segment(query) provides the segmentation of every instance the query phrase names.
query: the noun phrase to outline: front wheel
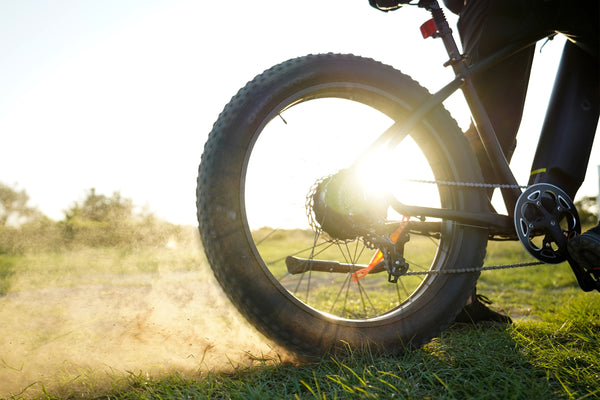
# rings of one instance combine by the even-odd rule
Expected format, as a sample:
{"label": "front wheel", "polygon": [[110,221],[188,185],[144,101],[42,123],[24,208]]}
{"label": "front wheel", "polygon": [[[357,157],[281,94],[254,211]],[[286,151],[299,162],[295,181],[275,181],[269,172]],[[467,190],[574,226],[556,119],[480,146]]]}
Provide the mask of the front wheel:
{"label": "front wheel", "polygon": [[[197,200],[199,228],[207,258],[217,278],[232,302],[259,330],[282,345],[305,356],[318,355],[347,346],[394,352],[423,344],[447,326],[464,305],[478,278],[478,273],[450,274],[455,269],[481,267],[487,241],[487,230],[446,220],[430,220],[406,227],[401,254],[405,267],[395,276],[380,266],[358,280],[355,274],[372,260],[374,244],[363,236],[336,237],[323,229],[314,209],[315,191],[328,179],[349,167],[391,124],[404,121],[430,94],[411,78],[390,67],[374,61],[350,55],[312,55],[287,61],[264,72],[246,85],[222,111],[206,143],[199,170]],[[369,155],[349,181],[374,198],[382,188],[404,204],[480,212],[486,210],[485,194],[478,188],[440,184],[444,181],[482,182],[481,173],[466,140],[447,111],[440,106],[432,110],[398,145]],[[409,218],[388,209],[380,216],[389,227]],[[438,182],[426,184],[417,181]]]}

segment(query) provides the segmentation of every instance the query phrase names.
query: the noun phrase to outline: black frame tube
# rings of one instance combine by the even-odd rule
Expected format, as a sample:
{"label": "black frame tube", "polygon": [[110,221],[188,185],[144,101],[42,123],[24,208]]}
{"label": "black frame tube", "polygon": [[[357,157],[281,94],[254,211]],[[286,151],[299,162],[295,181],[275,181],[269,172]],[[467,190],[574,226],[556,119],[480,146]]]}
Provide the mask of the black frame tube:
{"label": "black frame tube", "polygon": [[[431,12],[438,30],[437,34],[442,40],[450,59],[446,64],[452,66],[455,73],[455,79],[433,94],[426,102],[416,109],[404,123],[396,123],[377,140],[378,144],[383,142],[390,147],[394,147],[434,108],[442,103],[458,89],[462,90],[477,128],[480,139],[493,167],[500,178],[500,182],[486,182],[505,186],[502,190],[503,199],[509,216],[512,220],[515,205],[522,192],[504,155],[489,117],[472,82],[472,77],[484,71],[529,47],[534,46],[541,37],[507,46],[499,51],[473,65],[469,65],[464,56],[460,52],[446,18],[437,0],[421,0],[418,5]],[[452,210],[439,210],[420,207],[407,206],[396,202],[397,209],[402,209],[412,214],[416,212],[420,216],[441,217],[473,223],[480,223],[485,226],[514,230],[512,223],[508,225],[506,216],[493,212],[489,214],[458,214]]]}

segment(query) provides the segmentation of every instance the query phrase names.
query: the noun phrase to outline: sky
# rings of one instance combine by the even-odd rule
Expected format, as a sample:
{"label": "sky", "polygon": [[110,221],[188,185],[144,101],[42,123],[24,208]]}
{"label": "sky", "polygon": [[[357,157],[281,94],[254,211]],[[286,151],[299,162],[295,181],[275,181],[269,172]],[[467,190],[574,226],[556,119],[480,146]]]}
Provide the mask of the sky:
{"label": "sky", "polygon": [[[205,140],[220,111],[241,86],[268,67],[288,59],[310,53],[341,52],[371,57],[404,71],[433,92],[452,79],[453,73],[440,65],[447,59],[441,40],[422,39],[418,27],[430,17],[424,10],[407,6],[393,13],[383,13],[369,7],[367,0],[340,2],[317,0],[294,1],[236,0],[221,2],[173,0],[50,0],[0,1],[0,181],[27,191],[32,205],[58,221],[75,201],[82,201],[88,188],[107,195],[117,191],[160,217],[179,224],[196,224],[195,193],[197,169]],[[525,185],[564,40],[556,38],[537,53],[524,117],[518,137],[519,145],[512,162],[518,182]],[[586,181],[578,195],[595,195],[598,190],[597,166],[600,162],[600,145],[595,142]],[[459,94],[446,105],[464,129],[470,121]]]}

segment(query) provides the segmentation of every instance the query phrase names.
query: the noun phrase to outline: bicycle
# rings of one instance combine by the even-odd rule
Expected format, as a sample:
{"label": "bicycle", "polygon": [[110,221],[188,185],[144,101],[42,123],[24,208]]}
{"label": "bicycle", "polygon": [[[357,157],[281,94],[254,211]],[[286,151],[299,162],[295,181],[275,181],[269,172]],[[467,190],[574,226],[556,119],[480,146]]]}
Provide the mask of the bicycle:
{"label": "bicycle", "polygon": [[[203,247],[217,280],[242,314],[266,336],[302,356],[317,356],[351,346],[395,353],[427,342],[447,327],[465,304],[479,277],[488,240],[519,240],[538,261],[524,265],[569,261],[582,290],[600,290],[600,274],[577,265],[565,250],[569,236],[580,233],[580,221],[572,200],[564,190],[544,180],[549,174],[538,174],[528,187],[518,186],[471,81],[472,76],[543,38],[513,45],[472,66],[460,53],[442,9],[436,0],[421,0],[414,4],[430,12],[433,18],[421,27],[423,36],[441,38],[457,77],[433,95],[401,71],[370,59],[344,54],[309,55],[286,61],[263,72],[241,89],[219,115],[206,143],[199,170],[197,192],[197,214]],[[483,143],[501,182],[485,182],[473,151],[455,121],[444,108],[442,102],[459,89],[463,91]],[[500,214],[491,206],[488,191],[500,187],[508,214]],[[547,154],[544,146],[538,145],[538,154]]]}

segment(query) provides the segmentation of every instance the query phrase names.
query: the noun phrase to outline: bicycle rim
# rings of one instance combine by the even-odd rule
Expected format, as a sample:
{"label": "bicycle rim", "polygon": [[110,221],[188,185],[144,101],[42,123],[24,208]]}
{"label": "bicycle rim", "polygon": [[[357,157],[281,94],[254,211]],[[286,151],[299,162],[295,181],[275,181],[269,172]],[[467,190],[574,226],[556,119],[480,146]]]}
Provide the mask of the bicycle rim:
{"label": "bicycle rim", "polygon": [[[248,154],[242,188],[242,208],[247,225],[247,238],[256,258],[266,274],[284,295],[315,313],[341,322],[362,323],[376,322],[401,314],[421,297],[440,275],[402,276],[394,283],[390,283],[387,271],[369,274],[357,281],[352,274],[368,265],[375,252],[360,238],[352,240],[334,240],[315,226],[309,205],[312,188],[321,180],[346,168],[384,131],[395,121],[401,122],[410,111],[410,106],[359,85],[346,83],[316,85],[288,97],[268,114],[254,136],[254,141]],[[387,189],[404,204],[434,207],[459,208],[457,197],[447,188],[409,182],[413,180],[442,180],[454,178],[455,169],[431,126],[426,123],[420,125],[394,148],[377,152],[364,162],[360,171],[353,179],[374,197]],[[412,233],[405,247],[404,257],[411,271],[439,270],[452,262],[454,248],[459,237],[453,222],[440,222],[440,231],[436,237]],[[348,269],[343,272],[313,271],[311,260],[337,261]],[[290,255],[306,261],[301,271],[291,271],[285,261]],[[403,217],[388,209],[388,221],[398,221]]]}

